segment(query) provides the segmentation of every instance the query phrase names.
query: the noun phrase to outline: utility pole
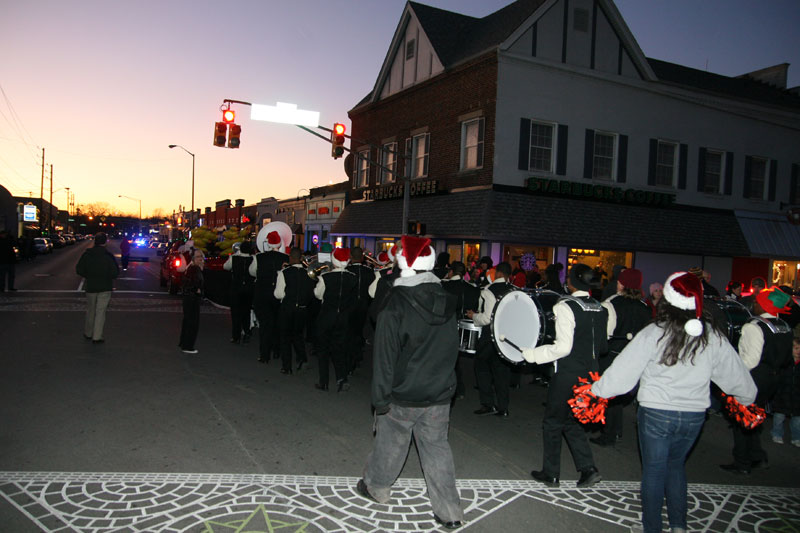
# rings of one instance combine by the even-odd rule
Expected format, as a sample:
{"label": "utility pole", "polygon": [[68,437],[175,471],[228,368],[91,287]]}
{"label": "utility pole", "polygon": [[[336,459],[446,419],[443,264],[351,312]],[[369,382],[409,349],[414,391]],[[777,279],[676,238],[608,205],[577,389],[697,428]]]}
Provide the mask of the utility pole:
{"label": "utility pole", "polygon": [[69,201],[70,203],[70,187],[65,187],[67,194],[67,212],[66,223],[65,225],[68,233],[72,233],[70,230],[70,206]]}
{"label": "utility pole", "polygon": [[[41,177],[40,200],[40,208],[42,217],[44,215],[43,194],[45,167],[45,150],[46,149],[42,148],[42,166]],[[40,219],[39,223],[40,227],[41,232],[42,221]]]}
{"label": "utility pole", "polygon": [[52,226],[52,204],[53,198],[52,200],[53,192],[53,166],[51,163],[50,168],[50,196],[48,208],[48,233]]}

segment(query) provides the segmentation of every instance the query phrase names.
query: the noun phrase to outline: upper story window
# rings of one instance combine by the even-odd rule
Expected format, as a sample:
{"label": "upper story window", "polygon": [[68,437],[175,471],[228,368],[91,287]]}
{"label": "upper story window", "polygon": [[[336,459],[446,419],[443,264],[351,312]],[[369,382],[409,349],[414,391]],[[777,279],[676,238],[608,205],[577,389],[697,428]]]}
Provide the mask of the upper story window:
{"label": "upper story window", "polygon": [[461,169],[464,170],[480,168],[483,166],[484,133],[484,117],[466,121],[462,123],[461,160]]}
{"label": "upper story window", "polygon": [[406,140],[406,153],[410,154],[411,160],[410,179],[427,177],[428,173],[429,157],[430,133],[425,133]]}
{"label": "upper story window", "polygon": [[356,188],[360,188],[367,187],[369,182],[369,164],[370,150],[359,151],[358,154],[357,165],[355,169],[356,174],[355,179]]}
{"label": "upper story window", "polygon": [[529,169],[537,171],[549,172],[553,172],[554,156],[554,141],[555,125],[550,123],[531,121],[530,144]]}
{"label": "upper story window", "polygon": [[617,134],[609,133],[594,131],[592,175],[590,176],[594,179],[611,181],[615,178],[616,170]]}
{"label": "upper story window", "polygon": [[[394,183],[396,176],[392,172],[395,172],[397,168],[396,161],[397,163],[397,142],[391,142],[383,145],[381,153],[381,165],[386,168],[381,168],[381,184]],[[391,172],[387,171],[387,169],[391,170]]]}
{"label": "upper story window", "polygon": [[766,199],[767,187],[767,178],[769,174],[769,159],[760,157],[749,157],[749,171],[744,179],[749,183],[749,190],[746,195],[747,198],[756,199]]}
{"label": "upper story window", "polygon": [[716,150],[706,149],[703,167],[700,171],[703,177],[703,185],[702,192],[709,194],[722,194],[723,177],[725,176],[725,152]]}
{"label": "upper story window", "polygon": [[659,140],[657,147],[655,185],[666,187],[674,187],[677,172],[678,144],[673,142]]}
{"label": "upper story window", "polygon": [[415,54],[416,44],[416,40],[414,39],[410,39],[406,44],[406,60],[409,60],[414,58]]}

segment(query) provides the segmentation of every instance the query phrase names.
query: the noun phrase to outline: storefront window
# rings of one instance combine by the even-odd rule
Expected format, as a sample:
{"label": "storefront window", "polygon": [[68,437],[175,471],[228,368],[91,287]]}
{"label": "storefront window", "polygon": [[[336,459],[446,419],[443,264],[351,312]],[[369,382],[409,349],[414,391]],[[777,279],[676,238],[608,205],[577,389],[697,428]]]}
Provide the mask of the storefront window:
{"label": "storefront window", "polygon": [[354,237],[350,239],[350,248],[355,247],[357,246],[362,248],[363,251],[365,244],[365,238]]}
{"label": "storefront window", "polygon": [[465,242],[463,246],[463,255],[464,259],[463,261],[465,264],[468,271],[472,265],[476,265],[481,256],[480,245],[479,243],[471,243]]}
{"label": "storefront window", "polygon": [[613,267],[616,265],[622,265],[628,268],[632,266],[633,257],[633,253],[629,252],[611,251],[604,251],[591,249],[575,248],[570,248],[568,256],[568,261],[570,265],[577,263],[583,263],[597,270],[601,276],[604,288],[613,273]]}
{"label": "storefront window", "polygon": [[800,262],[783,260],[776,260],[772,262],[772,268],[771,285],[785,285],[790,287],[794,290],[798,289],[798,274],[800,271]]}
{"label": "storefront window", "polygon": [[503,251],[503,261],[508,262],[514,269],[518,266],[525,255],[525,257],[523,269],[530,268],[530,259],[534,259],[536,264],[540,270],[544,270],[553,260],[554,249],[549,247],[541,247],[525,245],[505,245]]}
{"label": "storefront window", "polygon": [[446,250],[450,257],[450,263],[457,261],[462,261],[462,244],[461,243],[457,244],[448,244]]}

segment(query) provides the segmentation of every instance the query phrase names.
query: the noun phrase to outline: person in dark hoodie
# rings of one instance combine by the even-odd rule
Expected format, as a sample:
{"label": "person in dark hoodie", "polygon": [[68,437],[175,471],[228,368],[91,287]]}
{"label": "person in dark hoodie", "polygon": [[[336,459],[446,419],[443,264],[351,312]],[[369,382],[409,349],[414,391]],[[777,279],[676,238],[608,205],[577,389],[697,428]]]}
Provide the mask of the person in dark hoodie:
{"label": "person in dark hoodie", "polygon": [[85,290],[87,298],[87,310],[84,331],[84,337],[96,344],[104,342],[103,334],[106,310],[111,298],[113,281],[119,274],[119,268],[113,255],[106,250],[107,237],[105,233],[100,232],[95,235],[95,243],[94,247],[87,249],[80,258],[76,266],[76,273],[85,279]]}
{"label": "person in dark hoodie", "polygon": [[413,434],[424,473],[435,521],[448,529],[462,527],[463,513],[456,485],[454,461],[448,439],[450,403],[456,388],[455,366],[459,342],[456,324],[456,297],[444,290],[438,277],[431,272],[434,265],[434,252],[429,239],[404,235],[397,259],[402,274],[394,283],[387,304],[378,316],[373,361],[372,401],[376,416],[376,437],[363,474],[356,487],[358,493],[365,498],[384,504],[389,501],[391,487],[402,471]]}

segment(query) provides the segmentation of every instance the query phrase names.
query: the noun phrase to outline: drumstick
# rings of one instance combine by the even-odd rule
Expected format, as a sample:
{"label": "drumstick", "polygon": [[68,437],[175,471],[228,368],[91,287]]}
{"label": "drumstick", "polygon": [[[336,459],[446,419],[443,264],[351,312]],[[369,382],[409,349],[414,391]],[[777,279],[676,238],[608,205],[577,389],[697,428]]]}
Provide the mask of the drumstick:
{"label": "drumstick", "polygon": [[502,335],[499,335],[499,339],[501,342],[505,342],[507,343],[520,352],[522,352],[522,348],[521,348],[513,342],[509,340],[504,335],[500,334]]}

